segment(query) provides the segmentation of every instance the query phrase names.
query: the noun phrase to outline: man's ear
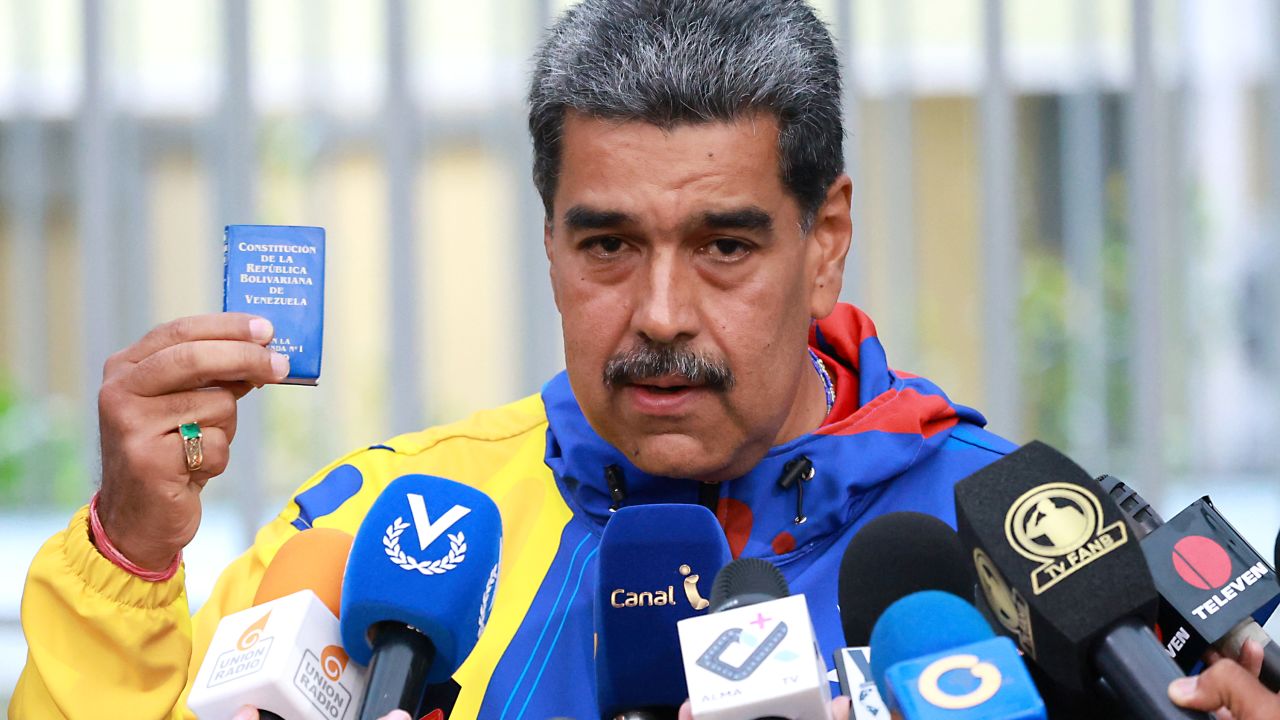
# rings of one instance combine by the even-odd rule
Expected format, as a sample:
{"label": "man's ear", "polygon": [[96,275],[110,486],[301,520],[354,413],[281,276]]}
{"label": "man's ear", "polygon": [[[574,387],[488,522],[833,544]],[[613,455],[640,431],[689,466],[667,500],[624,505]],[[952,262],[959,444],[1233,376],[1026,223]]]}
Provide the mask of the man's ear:
{"label": "man's ear", "polygon": [[830,184],[825,200],[815,213],[808,240],[807,268],[811,278],[810,301],[810,312],[812,317],[820,319],[832,313],[842,288],[845,262],[850,248],[852,232],[851,208],[852,182],[848,174],[841,174]]}
{"label": "man's ear", "polygon": [[556,266],[553,254],[553,228],[552,223],[548,220],[544,220],[544,252],[548,261],[548,267],[549,279],[551,286],[555,303],[558,311],[560,307],[558,289],[558,285],[556,281]]}

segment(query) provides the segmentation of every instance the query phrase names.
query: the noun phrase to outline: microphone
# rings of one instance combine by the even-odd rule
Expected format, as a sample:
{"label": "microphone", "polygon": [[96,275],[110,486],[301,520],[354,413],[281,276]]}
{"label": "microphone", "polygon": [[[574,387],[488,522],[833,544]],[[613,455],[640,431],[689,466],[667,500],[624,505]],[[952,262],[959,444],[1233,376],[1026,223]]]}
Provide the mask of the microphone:
{"label": "microphone", "polygon": [[713,514],[700,504],[656,504],[621,507],[607,522],[599,545],[594,609],[597,643],[595,660],[599,717],[639,720],[677,717],[679,707],[689,695],[682,664],[676,622],[707,613],[712,578],[732,558],[724,532]]}
{"label": "microphone", "polygon": [[954,530],[939,518],[921,513],[900,511],[879,516],[860,528],[847,545],[841,561],[838,579],[838,600],[843,631],[847,646],[834,652],[834,662],[842,694],[851,697],[851,714],[854,720],[874,720],[889,714],[870,671],[869,647],[875,623],[889,606],[903,597],[922,590],[941,590],[963,597],[973,597],[975,583],[964,551]]}
{"label": "microphone", "polygon": [[439,477],[415,474],[402,476],[390,483],[374,502],[357,532],[342,585],[341,638],[353,661],[368,665],[367,688],[357,717],[372,720],[396,709],[416,712],[428,685],[449,679],[473,649],[488,619],[497,585],[502,523],[496,505],[482,491]]}
{"label": "microphone", "polygon": [[971,604],[950,593],[928,589],[905,596],[888,607],[877,622],[872,633],[872,672],[891,710],[899,711],[905,720],[1016,720],[1047,720],[1046,707],[1013,642],[1006,637],[997,638],[984,618]]}
{"label": "microphone", "polygon": [[803,595],[791,596],[786,581],[777,569],[765,560],[741,558],[728,564],[715,577],[708,615],[681,620],[677,626],[692,712],[694,720],[741,720],[778,717],[794,720],[830,720],[830,686],[823,661],[818,655],[816,637]]}
{"label": "microphone", "polygon": [[1265,649],[1260,681],[1273,691],[1280,691],[1280,648],[1255,621],[1255,615],[1264,615],[1280,594],[1274,571],[1215,508],[1207,495],[1166,522],[1132,489],[1110,475],[1097,480],[1126,513],[1137,511],[1130,516],[1161,599],[1160,624],[1166,651],[1186,672],[1195,667],[1209,644],[1229,658],[1238,659],[1245,640],[1257,641]]}
{"label": "microphone", "polygon": [[850,646],[868,646],[876,621],[889,606],[903,597],[922,590],[940,590],[962,597],[973,597],[975,582],[967,556],[955,531],[943,521],[933,516],[912,512],[893,512],[875,518],[858,530],[847,546],[842,558],[838,581],[838,593],[841,621],[846,643]]}
{"label": "microphone", "polygon": [[336,530],[314,527],[296,534],[282,545],[265,571],[252,607],[221,618],[189,694],[187,706],[200,717],[229,717],[245,704],[256,706],[263,720],[349,718],[354,699],[365,689],[365,669],[351,662],[341,643],[337,613],[343,571],[353,540],[349,534]]}
{"label": "microphone", "polygon": [[1118,507],[1078,465],[1045,444],[1034,441],[959,482],[955,487],[958,528],[962,543],[969,548],[983,594],[999,625],[1017,640],[1022,650],[1050,679],[1074,691],[1093,691],[1100,677],[1131,714],[1146,718],[1209,718],[1207,714],[1177,708],[1166,695],[1169,682],[1184,675],[1152,634],[1159,598],[1144,556]]}

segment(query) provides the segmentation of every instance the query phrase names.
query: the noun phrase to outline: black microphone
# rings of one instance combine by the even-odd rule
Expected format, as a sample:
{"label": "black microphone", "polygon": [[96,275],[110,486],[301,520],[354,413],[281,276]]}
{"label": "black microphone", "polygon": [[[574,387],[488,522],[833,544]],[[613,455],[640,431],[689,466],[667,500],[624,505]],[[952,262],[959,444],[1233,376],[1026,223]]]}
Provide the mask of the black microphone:
{"label": "black microphone", "polygon": [[974,579],[956,533],[944,522],[936,517],[915,512],[900,511],[886,514],[873,519],[858,530],[845,548],[838,576],[838,604],[846,646],[834,652],[834,663],[842,694],[851,697],[851,717],[856,719],[886,717],[889,712],[870,669],[870,638],[877,621],[888,607],[902,598],[920,591],[940,590],[965,598],[974,597]]}
{"label": "black microphone", "polygon": [[1262,558],[1214,507],[1206,495],[1167,522],[1133,489],[1109,474],[1097,480],[1130,518],[1134,533],[1138,537],[1161,598],[1159,624],[1167,652],[1185,671],[1195,667],[1209,644],[1230,659],[1238,659],[1245,640],[1257,641],[1265,653],[1259,680],[1272,691],[1280,691],[1280,648],[1259,625],[1252,615],[1270,604],[1280,594],[1275,575]]}
{"label": "black microphone", "polygon": [[1208,719],[1210,715],[1177,707],[1168,699],[1168,683],[1184,675],[1150,631],[1160,600],[1145,559],[1120,509],[1079,466],[1049,446],[1035,441],[966,478],[955,486],[959,538],[969,550],[986,600],[1002,630],[1017,640],[1026,657],[1056,682],[1081,693],[1094,690],[1100,677],[1131,714],[1145,718]]}
{"label": "black microphone", "polygon": [[955,531],[943,521],[933,516],[912,512],[894,512],[877,517],[858,530],[847,546],[842,558],[838,580],[838,595],[841,621],[846,644],[853,647],[869,646],[872,629],[884,610],[903,597],[923,590],[940,590],[965,598],[973,598],[975,581],[970,563]]}
{"label": "black microphone", "polygon": [[[847,647],[835,651],[835,663],[842,693],[852,698],[855,717],[876,718],[887,712],[870,673],[868,645],[872,629],[885,610],[896,601],[917,592],[931,590],[948,592],[973,602],[994,628],[999,626],[976,586],[972,560],[955,531],[937,517],[914,512],[894,512],[875,518],[857,531],[842,557],[838,586],[839,609]],[[1028,668],[1051,716],[1057,720],[1099,720],[1125,716],[1110,698],[1070,691],[1047,678],[1033,663]]]}

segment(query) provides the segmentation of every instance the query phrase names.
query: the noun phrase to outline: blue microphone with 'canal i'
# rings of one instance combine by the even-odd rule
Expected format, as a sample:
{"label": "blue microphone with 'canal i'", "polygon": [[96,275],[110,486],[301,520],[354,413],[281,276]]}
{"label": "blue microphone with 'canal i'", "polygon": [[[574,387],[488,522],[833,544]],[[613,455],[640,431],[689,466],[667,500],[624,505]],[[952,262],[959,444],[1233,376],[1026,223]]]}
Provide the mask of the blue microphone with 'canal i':
{"label": "blue microphone with 'canal i'", "polygon": [[599,547],[597,582],[594,607],[597,634],[596,667],[598,709],[602,718],[627,718],[632,720],[676,718],[678,709],[688,695],[676,622],[708,612],[712,579],[731,558],[725,534],[714,515],[703,506],[688,504],[655,504],[620,508],[607,522]]}
{"label": "blue microphone with 'canal i'", "polygon": [[405,475],[391,482],[372,505],[355,538],[344,576],[341,605],[341,637],[352,660],[369,666],[366,694],[358,717],[364,720],[376,719],[395,709],[416,712],[427,685],[448,679],[472,651],[487,621],[496,591],[501,543],[501,518],[494,502],[479,490],[442,478],[424,475]]}

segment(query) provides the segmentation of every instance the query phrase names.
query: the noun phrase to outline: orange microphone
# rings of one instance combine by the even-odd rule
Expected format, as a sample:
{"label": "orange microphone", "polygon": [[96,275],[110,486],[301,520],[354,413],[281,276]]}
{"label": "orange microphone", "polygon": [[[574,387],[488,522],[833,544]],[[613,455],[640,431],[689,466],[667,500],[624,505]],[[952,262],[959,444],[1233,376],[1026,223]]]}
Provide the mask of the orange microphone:
{"label": "orange microphone", "polygon": [[313,528],[297,534],[284,543],[266,569],[253,602],[254,606],[306,589],[312,590],[336,618],[339,614],[341,589],[346,565],[353,541],[352,534],[329,528]]}
{"label": "orange microphone", "polygon": [[283,544],[265,570],[251,608],[225,616],[218,625],[190,693],[188,705],[199,717],[229,717],[244,704],[258,707],[262,718],[346,718],[353,702],[364,695],[366,668],[351,662],[342,644],[338,618],[343,577],[353,538],[350,534],[326,528],[313,528],[298,533]]}

